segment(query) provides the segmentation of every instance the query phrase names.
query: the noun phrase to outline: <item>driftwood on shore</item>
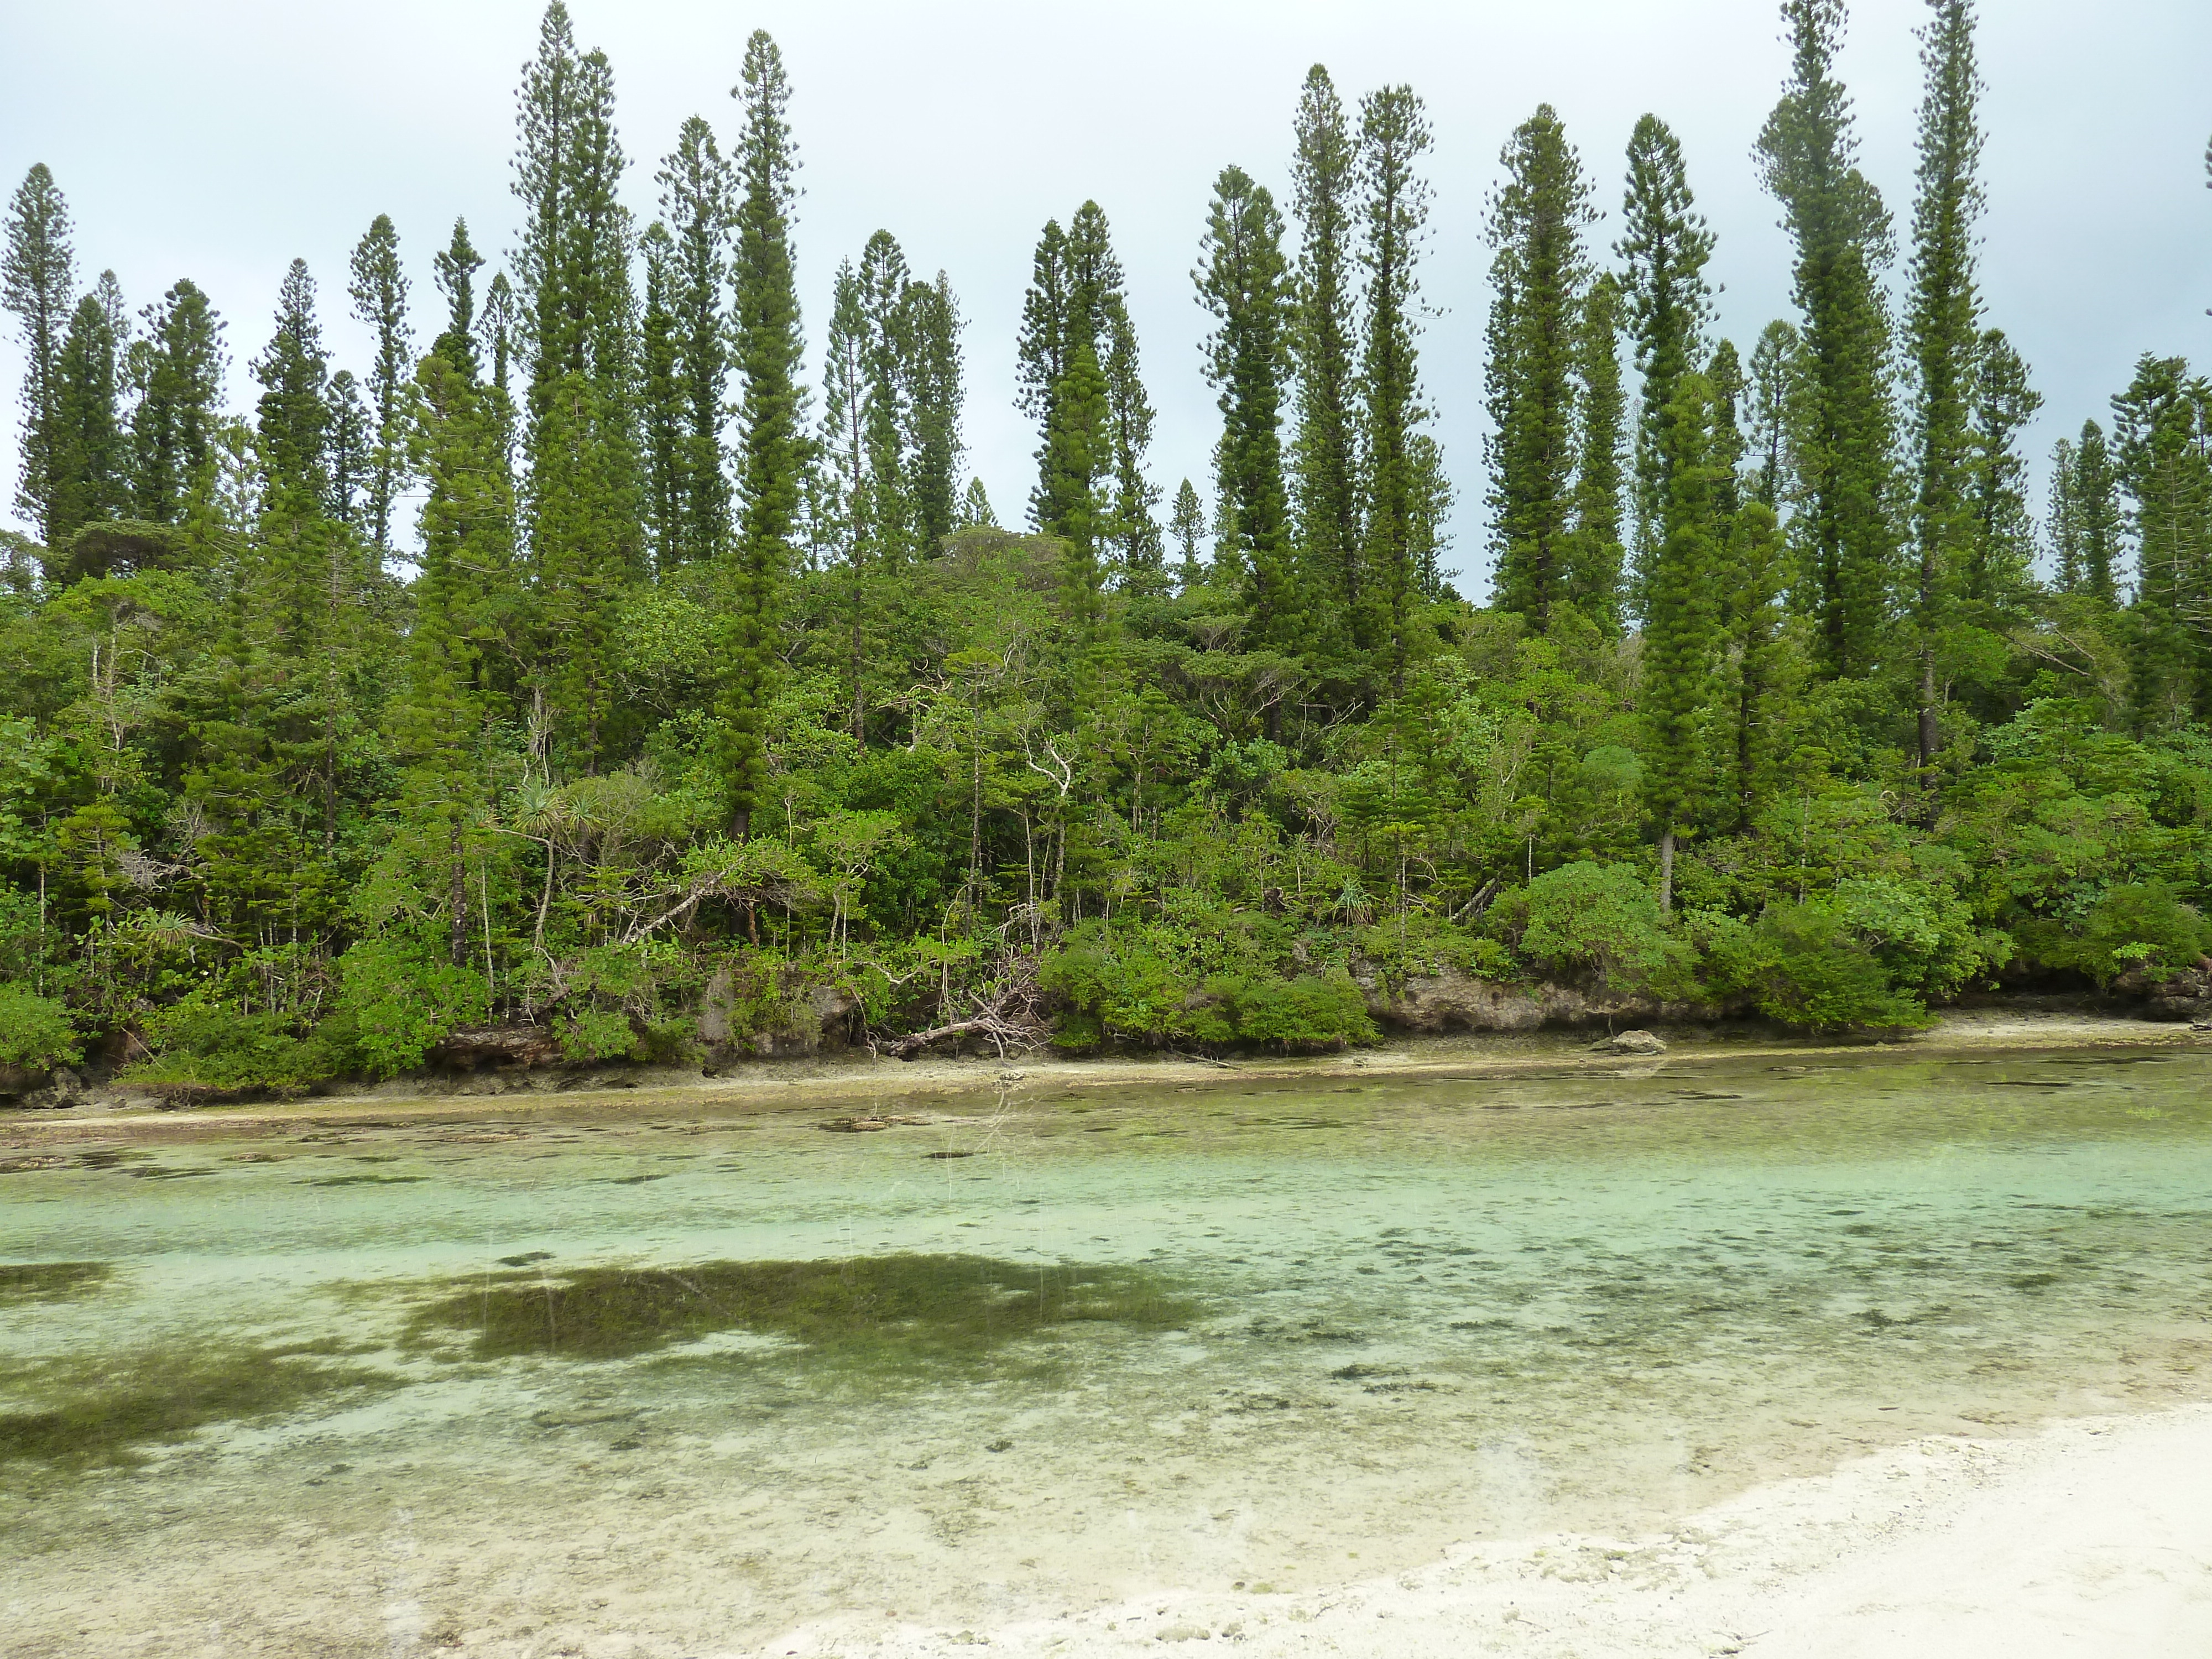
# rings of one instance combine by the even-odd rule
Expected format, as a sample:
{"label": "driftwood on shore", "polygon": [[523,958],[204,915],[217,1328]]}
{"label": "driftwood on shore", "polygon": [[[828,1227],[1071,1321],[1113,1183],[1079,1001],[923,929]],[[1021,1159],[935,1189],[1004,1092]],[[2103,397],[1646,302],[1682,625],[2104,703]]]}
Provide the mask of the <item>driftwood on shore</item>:
{"label": "driftwood on shore", "polygon": [[1018,1051],[1036,1047],[1048,1037],[1051,1028],[1042,1010],[1042,994],[1026,961],[1021,969],[973,999],[967,1014],[927,1030],[871,1044],[877,1053],[910,1060],[939,1042],[981,1038],[990,1042],[1003,1059],[1011,1048]]}

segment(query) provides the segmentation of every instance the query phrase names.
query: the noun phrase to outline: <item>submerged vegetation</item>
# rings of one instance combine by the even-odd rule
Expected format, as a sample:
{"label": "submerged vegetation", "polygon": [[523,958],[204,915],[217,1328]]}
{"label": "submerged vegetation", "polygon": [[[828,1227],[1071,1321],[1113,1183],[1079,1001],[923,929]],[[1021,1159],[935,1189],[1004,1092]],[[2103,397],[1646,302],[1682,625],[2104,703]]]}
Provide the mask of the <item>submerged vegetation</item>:
{"label": "submerged vegetation", "polygon": [[[1911,1025],[1962,991],[2004,982],[2203,994],[2212,787],[2212,388],[2179,357],[2147,353],[2108,413],[2058,447],[2039,523],[2020,440],[2041,404],[2020,349],[1984,313],[1975,269],[1982,136],[1971,0],[1930,0],[1910,226],[1858,168],[1851,105],[1835,77],[1842,0],[1786,0],[1784,83],[1753,159],[1792,237],[1796,313],[1740,343],[1716,336],[1714,260],[1680,141],[1655,113],[1628,140],[1617,244],[1595,241],[1596,177],[1547,105],[1511,131],[1485,223],[1492,257],[1481,481],[1426,429],[1441,389],[1424,381],[1419,281],[1431,216],[1471,211],[1473,182],[1431,179],[1423,102],[1404,85],[1347,100],[1318,65],[1297,94],[1282,193],[1229,166],[1193,235],[1221,424],[1212,498],[1150,470],[1154,408],[1107,212],[1091,200],[1042,228],[1023,310],[1013,397],[1037,426],[1036,475],[1018,517],[963,474],[963,325],[951,276],[915,272],[888,230],[839,266],[817,353],[795,297],[796,161],[783,59],[765,33],[747,44],[731,127],[687,119],[635,212],[609,64],[554,0],[519,89],[516,238],[499,267],[459,222],[426,261],[375,216],[343,280],[373,357],[335,366],[312,272],[295,261],[237,414],[223,322],[189,279],[134,316],[111,274],[82,289],[69,210],[47,167],[33,167],[5,213],[4,298],[27,347],[21,473],[0,608],[0,1072],[30,1075],[100,1051],[174,1093],[291,1088],[499,1048],[583,1061],[774,1052],[848,1037],[1315,1048],[1367,1042],[1409,977],[1562,981],[1822,1028]],[[1471,603],[1448,580],[1451,504],[1486,505],[1490,598]]]}
{"label": "submerged vegetation", "polygon": [[33,1461],[66,1468],[141,1462],[147,1447],[180,1441],[210,1424],[273,1418],[326,1396],[354,1395],[399,1386],[399,1378],[366,1367],[327,1363],[324,1356],[340,1350],[333,1343],[266,1346],[218,1342],[200,1345],[167,1341],[135,1352],[107,1352],[64,1360],[11,1360],[0,1366],[0,1387],[11,1401],[28,1401],[30,1408],[0,1409],[0,1462]]}
{"label": "submerged vegetation", "polygon": [[467,1355],[480,1360],[526,1355],[586,1360],[630,1358],[730,1330],[790,1339],[811,1358],[892,1367],[978,1360],[1012,1342],[1084,1323],[1110,1323],[1142,1331],[1179,1328],[1194,1317],[1196,1305],[1139,1267],[1055,1263],[1024,1264],[963,1255],[909,1254],[811,1261],[723,1261],[664,1267],[599,1267],[498,1274],[423,1305],[410,1317],[410,1334],[419,1343],[445,1334],[467,1338]]}
{"label": "submerged vegetation", "polygon": [[72,1299],[105,1288],[114,1276],[114,1264],[103,1261],[63,1261],[59,1262],[0,1263],[0,1308],[18,1303]]}

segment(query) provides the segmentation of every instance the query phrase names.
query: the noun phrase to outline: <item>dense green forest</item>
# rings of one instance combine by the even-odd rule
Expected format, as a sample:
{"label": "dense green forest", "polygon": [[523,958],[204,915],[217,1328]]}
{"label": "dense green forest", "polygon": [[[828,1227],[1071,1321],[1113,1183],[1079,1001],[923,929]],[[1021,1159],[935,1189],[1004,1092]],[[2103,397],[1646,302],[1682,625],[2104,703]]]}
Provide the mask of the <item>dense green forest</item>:
{"label": "dense green forest", "polygon": [[[133,313],[111,273],[82,289],[71,217],[49,169],[33,166],[5,215],[4,299],[26,347],[19,495],[0,605],[0,1061],[25,1070],[96,1055],[178,1091],[284,1088],[416,1067],[455,1033],[526,1026],[574,1060],[767,1053],[827,1016],[871,1042],[1316,1048],[1372,1040],[1380,999],[1415,975],[1581,985],[1826,1029],[1910,1027],[1934,1004],[1992,985],[2152,991],[2200,972],[2212,839],[2212,384],[2154,350],[2052,457],[2048,500],[2031,501],[2021,437],[2042,399],[1977,289],[1982,139],[1971,0],[1930,0],[1910,220],[1856,167],[1851,103],[1834,77],[1843,0],[1785,0],[1789,73],[1752,157],[1793,241],[1796,311],[1742,344],[1715,337],[1709,232],[1675,135],[1656,114],[1635,125],[1607,246],[1593,204],[1613,191],[1545,106],[1511,131],[1484,220],[1492,259],[1480,490],[1435,442],[1422,362],[1421,264],[1436,194],[1422,99],[1402,85],[1349,97],[1316,65],[1295,95],[1287,202],[1230,165],[1193,240],[1221,422],[1209,491],[1148,470],[1154,415],[1106,211],[1085,200],[1037,240],[1011,391],[1038,434],[1028,501],[994,504],[963,469],[963,325],[951,281],[914,271],[888,231],[841,264],[817,349],[795,299],[796,149],[777,46],[751,37],[727,126],[690,118],[655,171],[657,218],[624,206],[611,68],[553,0],[518,94],[515,241],[500,261],[452,225],[423,291],[380,215],[340,276],[375,355],[334,366],[316,276],[295,261],[235,414],[226,323],[189,279]],[[1493,587],[1486,605],[1453,592],[1441,543],[1455,499],[1480,495]]]}

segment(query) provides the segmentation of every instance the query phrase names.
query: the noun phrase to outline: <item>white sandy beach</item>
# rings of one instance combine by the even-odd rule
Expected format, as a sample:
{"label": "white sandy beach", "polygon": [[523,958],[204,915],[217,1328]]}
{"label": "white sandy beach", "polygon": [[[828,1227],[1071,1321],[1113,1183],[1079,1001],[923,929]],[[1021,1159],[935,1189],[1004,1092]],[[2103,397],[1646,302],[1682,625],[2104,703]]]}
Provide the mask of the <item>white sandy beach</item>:
{"label": "white sandy beach", "polygon": [[1820,1476],[1765,1486],[1698,1514],[1662,1534],[1621,1540],[1571,1534],[1455,1548],[1430,1568],[1305,1594],[1166,1595],[1005,1628],[927,1629],[842,1620],[796,1629],[755,1651],[762,1654],[939,1656],[975,1650],[1070,1659],[1206,1639],[1254,1656],[1334,1655],[1445,1659],[1484,1653],[1554,1659],[1656,1659],[1738,1653],[1810,1659],[2200,1659],[2212,1653],[2212,1407],[2194,1407],[2146,1417],[2075,1419],[2017,1440],[1923,1439]]}

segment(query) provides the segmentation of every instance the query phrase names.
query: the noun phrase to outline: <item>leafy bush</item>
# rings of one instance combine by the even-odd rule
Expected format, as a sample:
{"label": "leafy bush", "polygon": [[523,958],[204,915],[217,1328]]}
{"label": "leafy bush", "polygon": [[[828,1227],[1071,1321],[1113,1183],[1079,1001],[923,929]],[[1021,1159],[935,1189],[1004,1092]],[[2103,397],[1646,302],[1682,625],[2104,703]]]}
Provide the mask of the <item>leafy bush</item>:
{"label": "leafy bush", "polygon": [[61,1002],[38,994],[26,986],[0,982],[0,1064],[37,1072],[77,1063],[81,1056],[69,1014]]}
{"label": "leafy bush", "polygon": [[1882,963],[1893,981],[1934,1000],[1949,1000],[1990,967],[2001,966],[2011,952],[2011,940],[2001,933],[1983,933],[1974,927],[1971,909],[1948,886],[1910,884],[1885,878],[1862,878],[1839,882],[1833,898],[1833,909]]}
{"label": "leafy bush", "polygon": [[386,1077],[419,1066],[428,1049],[453,1030],[488,1018],[490,998],[483,975],[472,968],[456,968],[405,937],[383,936],[359,940],[339,959],[342,975],[339,1006],[353,1016],[353,1042],[367,1069]]}
{"label": "leafy bush", "polygon": [[1437,916],[1417,912],[1407,917],[1389,917],[1357,932],[1357,953],[1384,984],[1397,989],[1411,976],[1437,974],[1451,969],[1481,979],[1510,980],[1521,977],[1522,969],[1500,940],[1481,935]]}
{"label": "leafy bush", "polygon": [[1918,997],[1893,985],[1890,970],[1842,904],[1827,901],[1772,904],[1754,925],[1715,917],[1700,918],[1708,983],[1723,995],[1747,996],[1762,1014],[1784,1024],[1820,1030],[1915,1028],[1931,1023]]}
{"label": "leafy bush", "polygon": [[1087,1048],[1109,1039],[1160,1046],[1185,1042],[1215,1047],[1255,1045],[1286,1051],[1333,1048],[1373,1041],[1376,1034],[1358,988],[1343,970],[1284,977],[1261,966],[1200,975],[1179,958],[1170,938],[1156,937],[1150,929],[1114,930],[1096,923],[1079,928],[1040,964],[1039,982],[1068,1006],[1054,1041],[1061,1048]]}
{"label": "leafy bush", "polygon": [[2076,966],[2103,987],[2124,972],[2139,971],[2155,982],[2195,965],[2204,951],[2208,928],[2198,911],[2183,902],[2165,883],[2156,880],[2112,887],[2088,909],[2060,965]]}
{"label": "leafy bush", "polygon": [[1522,955],[1546,971],[1562,975],[1595,974],[1615,987],[1674,994],[1689,991],[1690,948],[1668,931],[1655,895],[1638,873],[1627,866],[1579,861],[1543,873],[1523,889],[1507,895],[1492,909],[1492,925],[1515,941]]}
{"label": "leafy bush", "polygon": [[132,1082],[226,1094],[303,1090],[351,1070],[354,1063],[349,1019],[337,1017],[307,1030],[299,1016],[280,1012],[241,1014],[215,986],[204,986],[147,1021],[146,1039],[155,1057],[130,1070]]}
{"label": "leafy bush", "polygon": [[1200,1042],[1212,1045],[1255,1044],[1285,1052],[1341,1048],[1352,1043],[1373,1042],[1377,1036],[1358,987],[1341,972],[1330,975],[1302,975],[1291,980],[1233,975],[1217,976],[1206,981],[1199,1006],[1190,1012],[1189,1030]]}
{"label": "leafy bush", "polygon": [[562,1054],[570,1060],[588,1062],[629,1056],[638,1040],[627,1014],[585,1007],[556,1022]]}

